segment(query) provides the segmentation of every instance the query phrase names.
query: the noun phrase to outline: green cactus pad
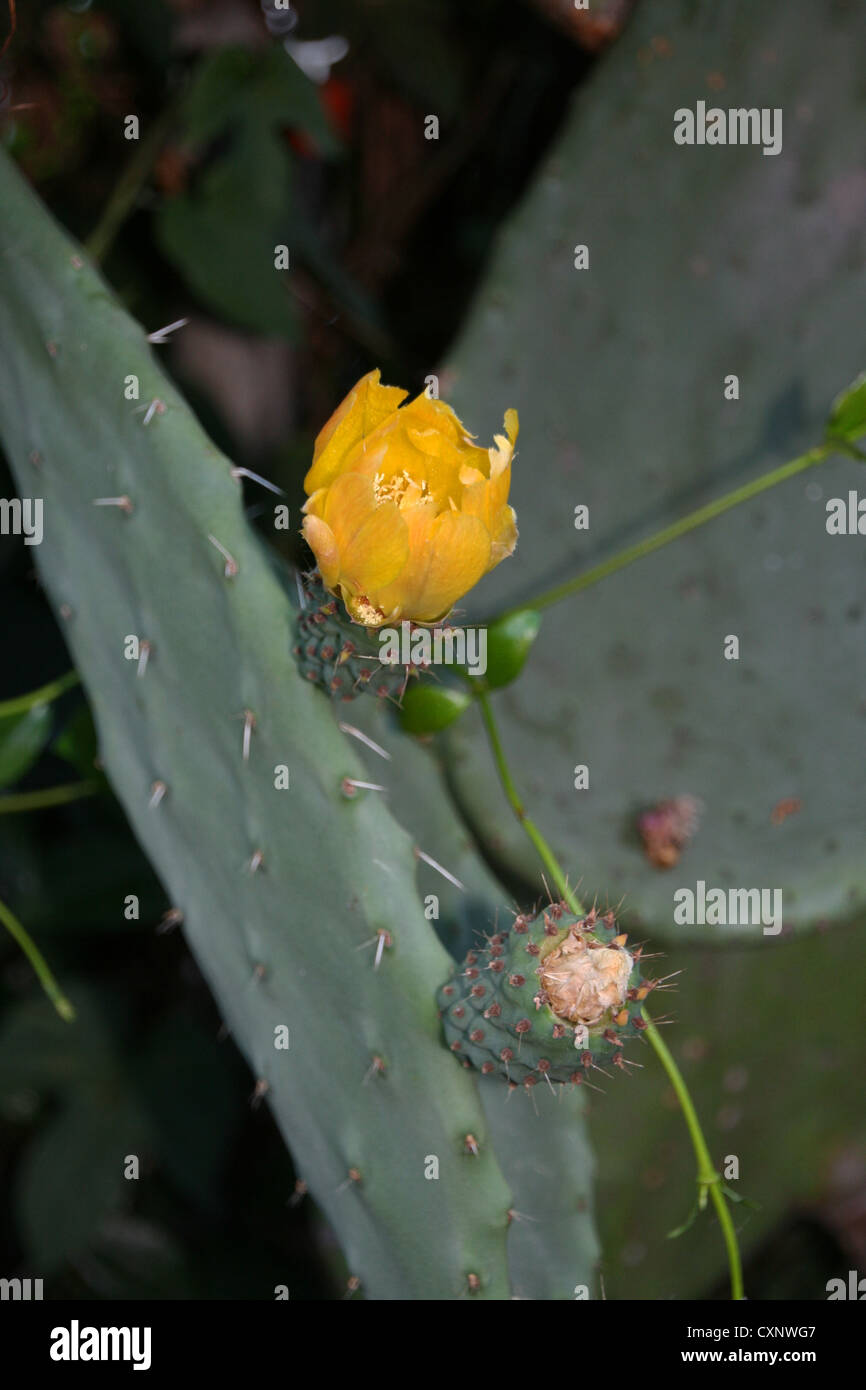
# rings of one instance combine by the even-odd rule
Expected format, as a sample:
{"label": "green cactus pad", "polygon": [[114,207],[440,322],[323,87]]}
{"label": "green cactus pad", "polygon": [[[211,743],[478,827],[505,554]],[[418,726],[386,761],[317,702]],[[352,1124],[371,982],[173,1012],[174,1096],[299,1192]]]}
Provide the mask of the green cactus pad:
{"label": "green cactus pad", "polygon": [[643,980],[639,970],[640,948],[629,952],[612,911],[601,916],[594,910],[578,918],[561,903],[554,903],[533,918],[520,914],[509,931],[486,938],[484,947],[469,952],[458,973],[439,989],[438,998],[447,1045],[465,1062],[487,1075],[497,1073],[530,1087],[540,1080],[582,1084],[590,1070],[604,1062],[623,1069],[628,1065],[623,1046],[646,1028],[641,1006],[656,982]]}
{"label": "green cactus pad", "polygon": [[417,677],[422,668],[419,664],[386,664],[380,660],[380,644],[377,630],[366,628],[349,620],[340,602],[326,590],[318,573],[314,572],[305,577],[302,589],[303,606],[298,613],[293,653],[304,676],[336,698],[347,702],[366,692],[380,699],[390,699],[399,705],[409,680]]}
{"label": "green cactus pad", "polygon": [[[504,401],[518,410],[522,429],[510,494],[520,528],[519,562],[495,568],[464,601],[467,623],[512,609],[820,442],[832,399],[862,368],[866,256],[838,210],[862,183],[866,152],[866,94],[860,55],[866,42],[866,8],[861,4],[715,3],[711,0],[655,0],[638,6],[625,34],[584,85],[534,185],[505,229],[463,334],[441,366],[442,394],[482,434],[495,427]],[[786,934],[854,920],[866,914],[866,863],[862,843],[862,790],[851,753],[863,745],[866,656],[862,539],[826,532],[826,502],[864,484],[861,464],[839,458],[758,498],[569,600],[548,608],[525,674],[497,700],[497,717],[515,781],[556,857],[580,869],[588,894],[627,894],[630,909],[654,938],[727,946],[737,939],[775,947],[751,921],[723,927],[675,922],[673,892],[679,886],[776,886],[782,891]],[[482,720],[471,710],[444,735],[449,787],[489,862],[527,896],[538,890],[537,855],[518,824],[504,817]],[[698,96],[708,73],[726,81],[720,105],[785,109],[785,151],[770,159],[753,147],[678,147],[673,140],[673,112]],[[646,853],[637,827],[645,809],[685,796],[703,804],[700,824],[672,874]],[[724,400],[723,377],[740,372],[740,400]],[[589,787],[577,791],[570,773],[578,762],[589,767]],[[723,658],[725,635],[739,634],[741,659]],[[577,242],[590,247],[591,270],[574,268]],[[589,507],[590,530],[575,530],[575,504]],[[774,820],[773,810],[793,798],[800,812]],[[623,212],[656,207],[663,187],[665,208],[654,217]]]}
{"label": "green cactus pad", "polygon": [[[91,702],[103,765],[133,828],[152,860],[234,1040],[251,1064],[251,1100],[268,1099],[301,1177],[337,1235],[350,1273],[367,1299],[509,1298],[509,1211],[518,1199],[502,1172],[474,1078],[453,1066],[443,1049],[433,996],[450,964],[415,894],[413,842],[378,797],[356,781],[364,768],[329,707],[301,676],[289,653],[290,608],[271,561],[246,523],[238,481],[157,365],[140,328],[129,319],[81,252],[53,223],[6,156],[0,152],[0,339],[0,434],[20,491],[45,498],[45,534],[36,559]],[[123,397],[124,378],[139,380],[142,399],[163,404],[148,426]],[[532,1252],[521,1262],[520,1287],[531,1296],[552,1282]],[[142,634],[153,648],[144,676],[123,656],[127,634]],[[591,1236],[584,1218],[579,1277],[590,1278]],[[138,1139],[118,1131],[118,1153],[133,1151]],[[583,1197],[590,1181],[585,1163],[577,1180]],[[470,1133],[479,1151],[465,1156]]]}

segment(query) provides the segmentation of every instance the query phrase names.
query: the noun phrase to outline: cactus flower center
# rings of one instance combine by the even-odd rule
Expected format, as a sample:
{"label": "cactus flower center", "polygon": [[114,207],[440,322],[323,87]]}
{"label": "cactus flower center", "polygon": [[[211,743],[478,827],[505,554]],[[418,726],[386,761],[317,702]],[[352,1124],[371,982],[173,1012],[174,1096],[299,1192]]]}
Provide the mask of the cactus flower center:
{"label": "cactus flower center", "polygon": [[622,947],[588,945],[580,936],[569,934],[559,946],[547,955],[538,973],[541,984],[553,1012],[570,1023],[591,1026],[599,1024],[607,1013],[617,1011],[625,1001],[629,978],[633,967],[633,957]]}

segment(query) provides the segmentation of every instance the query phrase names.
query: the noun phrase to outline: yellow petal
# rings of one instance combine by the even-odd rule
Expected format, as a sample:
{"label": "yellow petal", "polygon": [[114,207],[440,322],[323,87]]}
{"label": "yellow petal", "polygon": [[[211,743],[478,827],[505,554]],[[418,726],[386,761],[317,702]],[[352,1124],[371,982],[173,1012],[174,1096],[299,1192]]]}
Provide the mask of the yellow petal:
{"label": "yellow petal", "polygon": [[333,531],[341,553],[345,552],[357,533],[376,509],[376,498],[372,480],[355,473],[340,475],[327,490],[321,515]]}
{"label": "yellow petal", "polygon": [[[391,583],[405,566],[408,554],[407,530],[399,509],[393,501],[377,502],[372,480],[356,472],[340,475],[327,491],[322,521],[337,550],[339,569],[338,582],[333,577],[333,554],[326,537],[314,527],[312,533],[325,548],[332,577],[326,584],[331,587],[337,582],[345,596],[364,596],[376,603],[375,590]],[[319,518],[308,515],[305,519],[305,535],[307,523],[316,522]]]}
{"label": "yellow petal", "polygon": [[450,406],[423,393],[403,406],[405,391],[382,386],[378,370],[361,379],[331,417],[316,440],[313,462],[305,480],[304,533],[317,557],[327,586],[342,596],[356,620],[374,626],[401,616],[424,622],[437,622],[486,572],[513,551],[517,537],[514,512],[508,505],[512,459],[519,426],[516,410],[505,411],[504,434],[496,435],[491,449],[480,449]]}
{"label": "yellow petal", "polygon": [[401,513],[406,529],[408,548],[406,565],[394,582],[378,590],[378,600],[382,607],[389,611],[399,610],[399,614],[413,613],[425,580],[429,558],[432,552],[433,528],[437,518],[436,508],[429,503],[419,503],[415,505],[401,507]]}
{"label": "yellow petal", "polygon": [[488,503],[489,507],[488,524],[494,529],[496,519],[507,502],[510,490],[511,478],[511,463],[509,462],[491,478],[488,488]]}
{"label": "yellow petal", "polygon": [[378,590],[391,583],[405,567],[408,556],[408,540],[407,529],[399,509],[394,502],[386,502],[379,505],[359,529],[346,549],[340,553],[341,584],[348,585],[354,595],[364,595],[380,607],[377,595]]}
{"label": "yellow petal", "polygon": [[369,435],[391,415],[395,413],[408,393],[400,388],[381,386],[380,372],[377,368],[362,378],[349,393],[321,430],[315,442],[313,464],[304,481],[305,491],[309,494],[333,481],[340,472],[347,453]]}
{"label": "yellow petal", "polygon": [[504,435],[494,435],[495,444],[488,449],[489,463],[489,477],[494,479],[502,475],[509,468],[513,455],[513,444]]}
{"label": "yellow petal", "polygon": [[304,514],[309,515],[322,516],[324,511],[324,505],[328,490],[327,488],[320,488],[315,491],[307,500],[301,509]]}
{"label": "yellow petal", "polygon": [[431,528],[432,543],[422,589],[412,612],[406,609],[405,616],[423,622],[432,622],[444,617],[456,601],[477,583],[489,567],[491,548],[490,536],[484,524],[477,518],[453,510],[441,513]]}
{"label": "yellow petal", "polygon": [[495,532],[498,515],[507,502],[511,480],[511,465],[519,427],[517,413],[514,409],[509,409],[505,415],[505,424],[507,436],[495,435],[495,444],[489,449],[490,474],[490,492],[488,502],[489,509],[487,517],[488,524]]}
{"label": "yellow petal", "polygon": [[510,507],[506,507],[501,512],[497,526],[491,533],[491,568],[512,554],[516,546],[518,537],[515,511]]}
{"label": "yellow petal", "polygon": [[339,578],[340,568],[339,548],[333,533],[326,523],[316,515],[305,516],[302,526],[303,535],[314,554],[326,589],[334,589]]}
{"label": "yellow petal", "polygon": [[425,391],[404,406],[402,413],[414,428],[434,429],[450,438],[455,443],[460,441],[466,434],[465,428],[452,408],[447,403],[436,398],[429,397]]}
{"label": "yellow petal", "polygon": [[484,525],[491,532],[490,488],[491,486],[485,478],[479,474],[477,480],[469,484],[464,484],[460,507],[464,514],[477,517]]}
{"label": "yellow petal", "polygon": [[460,473],[464,463],[464,451],[453,441],[443,434],[432,430],[409,429],[406,436],[423,458],[422,466],[427,484],[427,490],[440,508],[445,506],[449,497],[460,495]]}
{"label": "yellow petal", "polygon": [[486,475],[479,469],[465,462],[460,466],[459,477],[460,482],[465,488],[470,488],[477,484],[486,482]]}
{"label": "yellow petal", "polygon": [[510,464],[498,465],[490,480],[478,469],[465,464],[459,473],[463,488],[459,509],[469,515],[478,516],[493,536],[501,523],[501,515],[509,494],[511,471]]}
{"label": "yellow petal", "polygon": [[386,420],[373,432],[355,445],[346,456],[346,469],[374,478],[380,476],[386,481],[407,473],[420,479],[426,474],[426,456],[411,439],[406,427],[405,409],[397,412]]}

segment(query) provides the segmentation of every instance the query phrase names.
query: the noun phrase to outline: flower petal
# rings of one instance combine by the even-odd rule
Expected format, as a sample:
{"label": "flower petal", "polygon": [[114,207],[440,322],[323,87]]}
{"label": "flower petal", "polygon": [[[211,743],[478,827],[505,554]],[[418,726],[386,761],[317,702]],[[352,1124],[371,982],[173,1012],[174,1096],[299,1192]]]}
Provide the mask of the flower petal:
{"label": "flower petal", "polygon": [[433,528],[437,518],[436,508],[430,503],[420,502],[415,505],[401,507],[401,513],[406,529],[408,548],[406,565],[394,582],[380,589],[377,597],[381,607],[389,611],[399,610],[399,614],[413,614],[426,577],[429,558],[432,552]]}
{"label": "flower petal", "polygon": [[380,372],[378,368],[362,378],[349,393],[318,434],[314,448],[313,464],[304,480],[305,491],[309,494],[333,481],[341,471],[344,459],[350,450],[369,435],[391,415],[395,413],[408,393],[400,388],[383,386],[380,382]]}
{"label": "flower petal", "polygon": [[340,571],[340,556],[337,542],[329,526],[316,515],[305,516],[302,526],[303,535],[315,556],[325,587],[331,590],[336,586]]}
{"label": "flower petal", "polygon": [[362,525],[346,548],[340,554],[341,584],[348,585],[355,595],[365,595],[379,606],[378,591],[396,579],[406,565],[409,549],[407,528],[398,507],[392,502],[384,502],[378,506]]}
{"label": "flower petal", "polygon": [[445,616],[457,600],[477,583],[489,568],[491,549],[490,536],[484,524],[477,518],[453,510],[442,513],[433,524],[431,550],[421,591],[413,611],[407,611],[406,616],[422,622],[433,622]]}
{"label": "flower petal", "polygon": [[476,517],[483,522],[488,531],[491,531],[490,517],[491,513],[490,502],[491,486],[485,478],[479,475],[479,480],[475,481],[470,484],[464,483],[461,500],[460,509],[464,514]]}
{"label": "flower petal", "polygon": [[340,550],[344,552],[368,518],[376,510],[376,498],[373,484],[370,479],[354,473],[341,474],[327,490],[321,514],[334,533]]}
{"label": "flower petal", "polygon": [[432,429],[445,436],[455,443],[461,442],[466,433],[465,429],[452,407],[438,398],[431,398],[425,390],[403,407],[403,413],[413,428]]}
{"label": "flower petal", "polygon": [[328,488],[320,488],[313,492],[308,498],[301,510],[306,515],[323,516],[324,506],[328,491]]}
{"label": "flower petal", "polygon": [[518,534],[516,523],[516,515],[512,507],[504,507],[500,514],[497,527],[491,532],[491,569],[501,561],[512,554],[517,544]]}
{"label": "flower petal", "polygon": [[318,435],[312,465],[305,480],[304,533],[317,558],[326,586],[343,597],[356,621],[375,626],[402,616],[422,622],[437,622],[485,573],[513,551],[517,538],[514,512],[508,504],[513,453],[518,431],[517,411],[505,411],[504,434],[496,435],[492,448],[479,448],[451,407],[424,392],[406,404],[404,390],[382,386],[378,370],[360,379]]}

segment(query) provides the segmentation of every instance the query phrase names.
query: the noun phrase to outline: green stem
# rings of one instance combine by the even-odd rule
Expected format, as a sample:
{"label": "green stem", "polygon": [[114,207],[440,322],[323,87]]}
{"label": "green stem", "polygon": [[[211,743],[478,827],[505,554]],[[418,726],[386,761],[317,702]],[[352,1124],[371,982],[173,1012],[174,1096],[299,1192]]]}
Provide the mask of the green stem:
{"label": "green stem", "polygon": [[588,588],[603,579],[756,496],[821,462],[834,453],[851,451],[847,442],[840,440],[825,443],[692,512],[646,539],[624,550],[589,570],[497,616],[503,618],[527,608],[539,611]]}
{"label": "green stem", "polygon": [[518,820],[536,849],[553,882],[576,915],[582,915],[583,909],[569,887],[564,873],[541,833],[526,812],[510,773],[488,697],[485,693],[478,691],[477,699],[487,731],[493,755],[505,794]]}
{"label": "green stem", "polygon": [[92,262],[99,264],[105,259],[121,226],[130,214],[151,171],[154,162],[177,116],[177,104],[171,103],[159,116],[138,143],[138,147],[115,186],[96,227],[85,243],[85,248]]}
{"label": "green stem", "polygon": [[8,814],[36,810],[67,803],[95,794],[100,789],[97,782],[83,780],[32,792],[13,793],[0,796],[0,814]]}
{"label": "green stem", "polygon": [[690,1093],[673,1057],[647,1012],[644,1008],[642,1014],[647,1027],[645,1032],[665,1070],[679,1102],[697,1160],[697,1179],[700,1208],[705,1208],[708,1191],[716,1209],[728,1256],[732,1300],[736,1301],[744,1299],[742,1267],[732,1216],[721,1189],[721,1179],[713,1164]]}
{"label": "green stem", "polygon": [[75,1017],[75,1010],[68,998],[64,995],[44,958],[22,925],[3,901],[0,899],[0,920],[20,947],[30,962],[44,990],[60,1017],[65,1021],[72,1021]]}
{"label": "green stem", "polygon": [[[653,1047],[672,1085],[681,1107],[697,1161],[697,1179],[700,1207],[705,1208],[708,1192],[717,1212],[728,1256],[732,1300],[744,1298],[742,1269],[733,1222],[721,1188],[721,1176],[714,1168],[695,1108],[684,1079],[673,1057],[644,1008],[643,1017],[647,1025],[644,1035]],[[575,915],[582,916],[583,910],[578,899],[569,887],[566,876],[542,834],[526,812],[510,771],[488,696],[482,692],[477,697],[500,780],[507,799],[557,887]]]}
{"label": "green stem", "polygon": [[72,670],[61,677],[29,693],[0,703],[0,719],[24,713],[35,706],[49,703],[79,682],[80,678],[76,671]]}

